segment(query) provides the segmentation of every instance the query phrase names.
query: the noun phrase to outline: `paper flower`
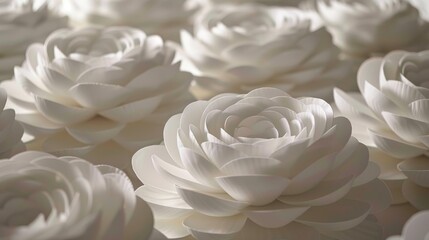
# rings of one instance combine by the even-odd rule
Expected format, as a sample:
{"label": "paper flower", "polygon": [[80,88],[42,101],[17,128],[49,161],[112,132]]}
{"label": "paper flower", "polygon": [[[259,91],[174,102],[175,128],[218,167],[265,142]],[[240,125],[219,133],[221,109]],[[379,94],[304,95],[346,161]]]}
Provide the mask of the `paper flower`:
{"label": "paper flower", "polygon": [[13,68],[17,65],[21,65],[25,58],[25,50],[31,43],[38,42],[43,42],[46,37],[52,32],[57,29],[62,28],[67,26],[67,18],[56,16],[48,9],[47,1],[43,0],[2,0],[0,3],[0,80],[10,79],[13,75]]}
{"label": "paper flower", "polygon": [[154,211],[155,227],[169,238],[177,238],[191,234],[198,239],[318,239],[320,234],[337,239],[365,239],[361,236],[380,239],[377,224],[368,215],[388,206],[390,197],[384,184],[377,178],[379,171],[377,165],[368,161],[368,149],[351,136],[351,126],[349,121],[342,117],[334,118],[332,108],[324,100],[313,98],[292,98],[282,91],[274,88],[261,88],[244,95],[227,94],[218,96],[208,101],[199,101],[189,104],[182,113],[171,117],[164,129],[164,145],[146,147],[136,153],[132,161],[133,169],[144,185],[137,190],[137,195],[147,201]]}
{"label": "paper flower", "polygon": [[193,16],[197,9],[195,4],[190,0],[84,0],[63,0],[59,8],[72,20],[74,25],[83,26],[94,24],[106,26],[118,26],[122,25],[129,26],[141,29],[148,34],[153,34],[162,36],[166,40],[170,40],[179,41],[179,36],[180,30],[184,29],[188,30],[192,28]]}
{"label": "paper flower", "polygon": [[96,146],[112,141],[131,151],[135,151],[145,145],[159,143],[162,139],[162,129],[169,117],[181,111],[192,100],[188,90],[192,75],[179,70],[179,63],[173,64],[175,51],[164,43],[159,36],[147,36],[140,30],[124,27],[98,28],[94,27],[77,30],[60,30],[52,34],[44,44],[36,44],[29,47],[26,62],[15,70],[15,79],[1,84],[9,93],[10,104],[17,112],[17,119],[25,126],[25,131],[39,139],[47,137],[43,144],[43,150],[57,154],[82,156]]}
{"label": "paper flower", "polygon": [[0,161],[0,181],[2,186],[0,206],[0,235],[2,239],[39,240],[80,239],[102,240],[115,239],[145,239],[151,234],[153,223],[152,215],[149,207],[143,201],[136,198],[132,185],[127,176],[118,169],[105,165],[95,166],[84,160],[74,157],[64,157],[58,158],[42,152],[24,152],[9,159]]}
{"label": "paper flower", "polygon": [[26,149],[21,139],[23,135],[23,129],[21,125],[15,120],[15,111],[11,109],[4,109],[7,100],[7,96],[6,91],[0,88],[0,159],[7,158]]}
{"label": "paper flower", "polygon": [[188,61],[188,69],[198,76],[191,89],[195,96],[200,99],[207,99],[219,93],[227,92],[244,93],[256,88],[269,86],[285,90],[293,96],[313,96],[328,99],[332,96],[332,87],[340,85],[346,88],[354,81],[343,81],[353,76],[350,64],[338,60],[339,50],[332,44],[330,35],[323,29],[315,27],[316,21],[313,14],[292,8],[278,8],[253,5],[243,5],[241,6],[222,6],[216,7],[204,14],[196,23],[194,36],[186,32],[182,33],[182,46]]}
{"label": "paper flower", "polygon": [[409,0],[409,1],[415,8],[419,10],[421,16],[424,20],[429,21],[429,2],[425,0]]}
{"label": "paper flower", "polygon": [[[412,53],[401,51],[395,51],[382,58],[373,58],[367,61],[360,67],[358,75],[358,82],[360,93],[352,93],[348,94],[338,89],[334,91],[335,102],[340,111],[352,120],[355,136],[369,146],[374,147],[399,160],[405,160],[397,166],[404,175],[395,172],[396,166],[389,166],[389,162],[384,161],[380,162],[382,168],[388,171],[385,175],[388,180],[404,180],[406,175],[409,180],[403,184],[403,192],[406,198],[415,206],[420,209],[429,209],[429,204],[427,200],[429,195],[429,159],[422,155],[428,152],[429,143],[428,139],[429,129],[429,94],[427,77],[429,58],[429,50],[418,53]],[[383,156],[373,156],[378,158]]]}
{"label": "paper flower", "polygon": [[429,238],[428,221],[429,223],[429,211],[423,211],[418,213],[411,217],[405,225],[403,229],[403,233],[402,236],[394,236],[387,239],[388,240],[415,240],[419,239],[424,240],[428,240]]}
{"label": "paper flower", "polygon": [[350,56],[364,58],[376,54],[384,54],[390,51],[400,49],[417,48],[426,49],[427,47],[425,36],[427,32],[427,26],[420,19],[418,11],[410,5],[404,0],[368,0],[364,1],[340,0],[327,0],[323,1],[318,1],[318,10],[321,18],[330,33],[333,35],[334,43]]}

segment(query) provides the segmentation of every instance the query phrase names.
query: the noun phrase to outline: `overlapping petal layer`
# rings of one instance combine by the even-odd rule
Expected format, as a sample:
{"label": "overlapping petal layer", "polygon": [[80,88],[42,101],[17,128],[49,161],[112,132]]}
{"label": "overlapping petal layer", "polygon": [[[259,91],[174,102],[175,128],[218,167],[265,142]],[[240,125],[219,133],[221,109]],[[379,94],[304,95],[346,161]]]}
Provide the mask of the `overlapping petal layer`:
{"label": "overlapping petal layer", "polygon": [[354,76],[353,65],[349,62],[340,61],[338,57],[339,51],[332,43],[331,37],[323,28],[319,28],[317,19],[313,13],[293,8],[269,7],[258,5],[215,6],[204,13],[196,22],[194,33],[182,32],[182,47],[188,63],[187,68],[197,77],[191,89],[198,99],[207,99],[219,93],[231,92],[244,93],[256,88],[269,86],[284,90],[295,96],[312,96],[330,99],[332,95],[332,87],[337,86],[347,89],[353,87],[353,81],[346,81]]}
{"label": "overlapping petal layer", "polygon": [[422,50],[427,48],[427,40],[428,26],[421,21],[418,11],[414,8],[405,0],[324,0],[318,2],[317,8],[322,20],[333,37],[335,44],[351,57],[364,58],[377,54],[384,54],[390,51],[403,49],[410,50]]}
{"label": "overlapping petal layer", "polygon": [[[52,34],[44,44],[35,44],[28,48],[25,64],[15,69],[15,79],[1,84],[9,93],[9,104],[17,111],[17,119],[24,125],[26,132],[40,139],[46,138],[42,145],[43,150],[57,154],[82,156],[95,147],[105,144],[114,143],[129,151],[134,151],[144,146],[161,142],[163,125],[169,117],[181,111],[192,98],[187,91],[193,75],[180,71],[180,63],[174,63],[175,51],[165,44],[159,36],[146,36],[141,30],[124,27],[103,28],[93,27],[76,30],[60,30]],[[123,169],[124,162],[115,162],[114,165]],[[97,149],[102,152],[107,150]]]}
{"label": "overlapping petal layer", "polygon": [[0,80],[10,79],[13,75],[13,70],[14,66],[22,64],[25,58],[25,51],[28,46],[35,42],[43,42],[48,35],[53,31],[67,26],[67,19],[56,15],[48,8],[48,4],[46,0],[2,0],[0,3]]}
{"label": "overlapping petal layer", "polygon": [[182,29],[188,30],[192,29],[193,17],[198,8],[193,0],[93,0],[89,1],[73,0],[58,1],[61,11],[68,15],[74,24],[78,26],[86,26],[94,24],[106,26],[129,26],[141,29],[148,34],[160,35],[166,40],[179,41],[179,34]]}
{"label": "overlapping petal layer", "polygon": [[145,202],[136,198],[131,182],[123,172],[113,167],[105,165],[95,166],[84,160],[74,157],[64,157],[58,158],[42,152],[24,152],[9,159],[0,161],[0,236],[4,239],[41,240],[76,239],[82,240],[133,239],[145,239],[151,234],[153,221],[151,211]]}
{"label": "overlapping petal layer", "polygon": [[[374,58],[366,61],[359,70],[358,83],[361,92],[348,94],[338,89],[334,93],[335,101],[340,111],[351,119],[357,137],[366,135],[370,137],[360,139],[366,144],[375,148],[373,157],[380,165],[382,169],[382,179],[389,181],[394,185],[401,184],[404,179],[409,178],[402,187],[405,198],[418,208],[423,209],[428,209],[427,198],[429,194],[429,160],[426,156],[428,149],[427,137],[429,133],[429,110],[426,105],[429,96],[427,75],[429,68],[429,52],[412,53],[397,51],[388,54],[383,58]],[[386,154],[391,156],[382,156]]]}
{"label": "overlapping petal layer", "polygon": [[376,179],[379,173],[378,166],[368,160],[368,149],[351,136],[351,125],[347,119],[340,117],[334,118],[332,108],[324,100],[313,98],[293,98],[279,89],[261,88],[244,95],[227,94],[218,96],[208,101],[199,101],[189,104],[182,113],[171,117],[164,129],[164,145],[149,146],[137,152],[133,158],[133,169],[144,185],[137,190],[137,195],[147,201],[154,211],[156,228],[169,238],[179,238],[191,234],[198,239],[317,239],[322,235],[330,239],[380,239],[380,229],[370,215],[390,205],[389,192],[383,183]]}

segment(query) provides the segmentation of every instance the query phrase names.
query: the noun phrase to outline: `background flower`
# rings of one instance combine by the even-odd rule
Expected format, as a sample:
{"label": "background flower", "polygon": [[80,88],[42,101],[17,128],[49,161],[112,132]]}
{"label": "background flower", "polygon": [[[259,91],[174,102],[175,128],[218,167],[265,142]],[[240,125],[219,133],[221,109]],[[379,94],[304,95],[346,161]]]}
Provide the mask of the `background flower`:
{"label": "background flower", "polygon": [[182,33],[182,46],[188,61],[188,69],[197,76],[191,90],[198,99],[206,99],[223,92],[243,93],[264,86],[276,87],[286,91],[294,96],[315,96],[327,99],[331,98],[333,86],[340,86],[346,88],[351,88],[354,81],[343,81],[352,78],[353,74],[352,66],[348,63],[342,62],[338,59],[338,49],[332,44],[330,35],[324,30],[316,27],[316,21],[313,14],[301,10],[289,8],[274,8],[255,5],[245,5],[241,6],[222,6],[216,7],[202,15],[201,19],[197,20],[194,35],[186,32]]}
{"label": "background flower", "polygon": [[377,177],[379,173],[377,165],[368,161],[368,149],[351,136],[351,126],[349,121],[342,117],[334,118],[332,108],[324,100],[313,98],[292,98],[282,91],[274,88],[261,88],[244,95],[227,94],[218,96],[208,101],[199,101],[189,104],[182,113],[171,117],[164,129],[164,145],[145,147],[133,156],[133,168],[144,185],[137,190],[137,194],[149,203],[155,214],[155,227],[169,238],[179,238],[190,234],[199,239],[316,239],[321,235],[333,239],[381,239],[381,231],[372,217],[367,215],[388,207],[390,200],[387,188]]}
{"label": "background flower", "polygon": [[396,49],[418,49],[422,50],[427,48],[427,27],[420,18],[417,10],[410,5],[406,0],[324,0],[318,2],[318,11],[322,20],[331,34],[333,35],[334,43],[344,51],[349,56],[361,58],[365,58],[374,54],[383,54]]}
{"label": "background flower", "polygon": [[31,43],[38,42],[43,42],[46,37],[52,32],[57,29],[62,28],[67,26],[67,18],[57,16],[51,12],[48,8],[46,0],[0,0],[0,80],[10,79],[13,75],[13,70],[14,66],[22,64],[25,58],[25,50]]}
{"label": "background flower", "polygon": [[427,224],[429,221],[429,211],[423,211],[416,214],[411,218],[409,220],[405,225],[404,227],[402,236],[394,236],[387,239],[388,240],[409,240],[420,239],[425,240],[429,239],[429,232],[427,228]]}
{"label": "background flower", "polygon": [[7,99],[7,95],[5,90],[0,88],[0,133],[0,159],[9,157],[17,153],[25,150],[25,146],[21,140],[23,133],[23,129],[21,125],[15,120],[15,114],[14,110],[10,109],[4,109]]}
{"label": "background flower", "polygon": [[[335,102],[341,112],[352,119],[354,135],[363,142],[374,149],[373,159],[379,163],[383,171],[381,178],[388,181],[393,181],[396,187],[402,185],[402,191],[406,199],[419,209],[429,209],[428,201],[429,191],[429,159],[424,155],[428,152],[429,117],[429,96],[427,76],[429,68],[429,50],[418,53],[412,53],[397,51],[388,54],[383,58],[375,58],[368,60],[360,67],[358,75],[358,82],[360,93],[353,93],[347,94],[337,88],[334,93]],[[402,202],[399,195],[397,202]],[[395,168],[399,162],[398,168],[401,172]],[[403,182],[408,177],[407,182]]]}
{"label": "background flower", "polygon": [[[17,67],[15,71],[15,79],[1,84],[9,93],[10,105],[17,111],[17,119],[24,125],[26,132],[43,141],[39,149],[61,155],[73,155],[82,156],[97,146],[102,146],[96,152],[102,154],[112,148],[109,141],[132,153],[144,146],[161,142],[162,136],[162,128],[169,117],[182,110],[192,99],[188,91],[189,84],[192,78],[191,74],[180,71],[180,63],[174,63],[174,50],[168,46],[157,36],[147,36],[140,30],[124,27],[99,28],[95,27],[76,30],[61,30],[54,33],[46,40],[45,44],[36,44],[29,47],[26,60],[22,67]],[[109,164],[126,170],[129,166],[128,157],[113,157]],[[99,161],[102,157],[94,157],[95,161]],[[109,162],[105,158],[103,163]]]}
{"label": "background flower", "polygon": [[419,10],[421,16],[425,21],[429,21],[429,2],[424,0],[409,0],[409,1],[415,8]]}
{"label": "background flower", "polygon": [[143,30],[148,34],[153,34],[162,36],[166,40],[170,40],[179,41],[179,33],[181,29],[191,30],[192,26],[193,16],[197,9],[192,0],[84,0],[62,0],[60,4],[61,11],[68,15],[75,25],[80,26],[86,26],[92,24],[107,26],[117,26],[124,25],[139,28]]}
{"label": "background flower", "polygon": [[145,239],[151,234],[153,221],[151,212],[147,204],[140,200],[136,199],[131,182],[124,173],[117,169],[106,165],[95,166],[84,160],[73,157],[65,157],[57,158],[49,154],[38,152],[26,152],[17,155],[10,159],[0,161],[0,184],[2,188],[0,207],[0,236],[4,239],[37,240],[86,239],[96,240],[119,239]]}

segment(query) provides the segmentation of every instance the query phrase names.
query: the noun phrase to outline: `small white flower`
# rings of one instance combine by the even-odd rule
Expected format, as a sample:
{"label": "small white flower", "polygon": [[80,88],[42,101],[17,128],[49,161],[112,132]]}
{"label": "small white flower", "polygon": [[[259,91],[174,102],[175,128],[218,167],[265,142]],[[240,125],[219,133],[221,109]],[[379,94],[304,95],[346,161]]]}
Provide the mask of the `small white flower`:
{"label": "small white flower", "polygon": [[26,149],[21,139],[24,131],[22,127],[15,119],[15,111],[11,109],[4,109],[7,99],[7,95],[5,90],[0,88],[0,159],[9,157]]}
{"label": "small white flower", "polygon": [[261,88],[244,95],[227,94],[218,96],[208,101],[199,101],[189,104],[182,113],[170,118],[164,129],[164,145],[146,147],[136,153],[132,160],[133,169],[144,184],[135,193],[147,201],[154,211],[155,227],[169,238],[178,238],[191,234],[198,239],[284,239],[315,240],[322,235],[331,239],[372,239],[381,239],[380,230],[370,214],[385,208],[389,205],[390,197],[386,186],[377,178],[379,171],[377,165],[368,161],[368,149],[351,136],[351,126],[349,121],[342,117],[334,118],[332,108],[324,100],[313,98],[293,98],[280,90],[272,88]]}
{"label": "small white flower", "polygon": [[[357,138],[369,146],[382,151],[395,159],[389,161],[380,151],[373,156],[374,160],[378,162],[385,171],[380,177],[386,180],[397,181],[408,179],[402,186],[402,191],[406,199],[419,209],[429,209],[428,194],[429,196],[429,160],[426,155],[429,149],[429,81],[428,75],[429,69],[429,50],[418,53],[412,53],[400,51],[395,51],[382,58],[372,58],[363,63],[359,70],[358,77],[358,82],[360,93],[352,93],[348,94],[338,89],[334,91],[335,102],[340,111],[352,120],[354,133]],[[398,169],[403,173],[396,171],[396,165],[399,161]]]}
{"label": "small white flower", "polygon": [[0,239],[36,240],[64,240],[68,239],[91,240],[125,239],[136,240],[147,239],[152,230],[153,220],[151,212],[146,203],[136,198],[131,182],[125,174],[116,168],[105,165],[95,166],[84,160],[73,157],[64,157],[58,158],[42,152],[24,152],[9,159],[0,161],[0,184],[2,188],[0,195]]}
{"label": "small white flower", "polygon": [[93,24],[108,26],[119,26],[124,25],[139,28],[151,35],[153,34],[162,36],[166,40],[170,40],[179,41],[179,33],[183,28],[188,30],[192,28],[193,16],[197,9],[195,4],[190,0],[83,0],[61,0],[60,10],[69,16],[73,24],[80,26],[85,26]]}
{"label": "small white flower", "polygon": [[427,46],[425,37],[427,32],[427,27],[420,18],[418,11],[404,0],[325,0],[323,1],[318,1],[318,10],[321,18],[329,31],[333,36],[335,44],[341,48],[345,53],[353,57],[365,58],[374,54],[383,54],[393,50],[402,49],[411,49],[416,48],[425,49]]}
{"label": "small white flower", "polygon": [[423,211],[416,214],[410,218],[403,228],[403,231],[402,236],[393,236],[387,239],[388,240],[429,240],[429,231],[428,227],[429,219],[429,211]]}
{"label": "small white flower", "polygon": [[[42,145],[43,150],[57,154],[82,156],[95,147],[111,141],[133,152],[146,145],[159,143],[162,139],[162,129],[169,117],[181,111],[192,99],[188,89],[193,75],[180,71],[180,63],[173,63],[175,52],[157,36],[146,36],[141,30],[124,27],[99,28],[94,27],[75,30],[60,30],[52,34],[44,44],[36,44],[29,47],[26,60],[22,67],[17,67],[15,71],[15,79],[1,84],[9,93],[10,105],[17,111],[17,119],[24,125],[26,132],[39,139],[46,138]],[[111,165],[122,167],[125,161]],[[102,148],[97,151],[103,152]]]}
{"label": "small white flower", "polygon": [[10,79],[13,75],[13,70],[14,66],[22,64],[25,58],[25,51],[28,46],[35,42],[43,42],[48,35],[55,30],[67,26],[67,18],[57,16],[51,12],[48,8],[46,0],[0,0],[0,80]]}
{"label": "small white flower", "polygon": [[215,7],[201,16],[201,19],[197,20],[193,37],[189,32],[182,32],[182,46],[188,62],[188,69],[198,76],[191,89],[198,99],[207,99],[219,93],[227,92],[244,93],[256,88],[269,86],[279,88],[288,92],[293,96],[313,96],[328,99],[332,97],[332,87],[337,86],[349,88],[353,81],[347,82],[347,78],[351,79],[353,75],[350,64],[338,60],[339,51],[332,43],[330,35],[323,29],[318,27],[314,14],[297,9],[269,7],[257,5],[244,5],[240,6],[223,6]]}

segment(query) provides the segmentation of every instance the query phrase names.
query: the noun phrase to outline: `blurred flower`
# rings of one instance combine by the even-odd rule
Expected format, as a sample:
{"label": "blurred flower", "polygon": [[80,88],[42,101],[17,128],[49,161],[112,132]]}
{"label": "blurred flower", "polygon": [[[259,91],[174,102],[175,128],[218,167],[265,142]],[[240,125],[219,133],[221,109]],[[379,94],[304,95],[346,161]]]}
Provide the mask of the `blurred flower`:
{"label": "blurred flower", "polygon": [[324,0],[318,2],[318,10],[321,18],[329,31],[333,36],[335,44],[342,49],[344,53],[353,57],[364,58],[376,54],[383,54],[396,49],[406,49],[410,50],[427,48],[427,40],[426,35],[428,27],[420,19],[418,11],[410,5],[404,0]]}
{"label": "blurred flower", "polygon": [[345,81],[354,75],[350,65],[338,59],[339,50],[332,43],[330,35],[324,30],[315,26],[314,14],[293,8],[276,8],[253,5],[244,5],[242,6],[224,6],[216,7],[202,15],[196,23],[194,36],[184,31],[182,35],[182,46],[188,62],[187,68],[197,76],[191,90],[198,99],[207,99],[219,93],[228,92],[243,93],[261,87],[267,86],[279,88],[288,92],[293,96],[314,96],[330,100],[334,86],[339,86],[350,89],[354,81]]}
{"label": "blurred flower", "polygon": [[[179,70],[181,64],[173,62],[175,52],[157,36],[147,36],[140,30],[124,27],[98,28],[94,27],[77,30],[60,30],[52,34],[44,44],[36,44],[29,47],[26,60],[22,67],[17,67],[15,71],[15,79],[1,84],[9,93],[10,105],[17,111],[17,119],[24,125],[26,132],[39,139],[46,138],[41,149],[55,154],[81,156],[89,152],[93,147],[112,141],[133,152],[146,145],[159,143],[162,139],[162,129],[169,117],[181,111],[192,99],[188,91],[192,75]],[[109,163],[123,168],[126,158],[121,162]],[[99,152],[105,152],[102,147]]]}
{"label": "blurred flower", "polygon": [[429,217],[429,211],[423,211],[416,214],[408,220],[403,229],[403,233],[402,236],[394,236],[387,239],[388,240],[415,240],[419,239],[424,240],[428,240],[429,238],[429,231],[428,227]]}
{"label": "blurred flower", "polygon": [[429,1],[425,0],[409,0],[409,1],[415,8],[419,10],[421,16],[425,21],[429,21]]}
{"label": "blurred flower", "polygon": [[25,58],[25,50],[31,43],[38,42],[43,42],[46,37],[52,32],[57,29],[62,28],[67,26],[67,19],[65,18],[54,15],[48,8],[46,0],[0,0],[0,80],[10,79],[13,75],[13,68],[17,65],[21,65]]}
{"label": "blurred flower", "polygon": [[146,239],[152,231],[153,221],[151,212],[147,204],[136,198],[132,185],[127,176],[118,169],[105,165],[95,166],[84,160],[73,157],[65,157],[57,158],[49,154],[38,152],[26,152],[17,155],[10,159],[0,161],[0,184],[2,185],[0,219],[0,235],[2,239],[39,240],[82,239],[100,240],[115,239]]}
{"label": "blurred flower", "polygon": [[118,26],[123,25],[142,29],[146,33],[152,35],[159,35],[166,40],[170,40],[179,41],[179,32],[183,29],[189,30],[192,29],[193,17],[197,9],[195,4],[190,0],[84,0],[63,0],[59,2],[59,9],[71,18],[73,25],[84,26],[94,24],[106,26]]}
{"label": "blurred flower", "polygon": [[[348,94],[338,89],[334,91],[335,103],[341,112],[352,120],[354,135],[361,141],[371,147],[376,148],[393,157],[395,162],[387,161],[381,152],[372,157],[387,171],[380,176],[386,180],[401,181],[408,178],[401,188],[404,195],[414,206],[420,209],[429,209],[429,204],[427,200],[429,195],[429,158],[423,155],[428,153],[429,145],[429,83],[427,78],[429,70],[429,50],[418,53],[412,53],[401,51],[395,51],[382,58],[373,58],[367,61],[360,67],[358,75],[358,82],[360,93],[352,93]],[[396,170],[396,165],[400,160],[404,160],[397,166],[401,173]]]}
{"label": "blurred flower", "polygon": [[11,109],[4,109],[7,100],[7,96],[6,91],[0,88],[0,107],[1,105],[0,112],[0,159],[7,158],[26,149],[21,139],[23,135],[23,129],[21,125],[15,120],[15,111]]}
{"label": "blurred flower", "polygon": [[377,165],[368,161],[368,149],[351,136],[351,126],[349,121],[342,117],[334,118],[332,108],[324,100],[313,98],[292,98],[282,91],[274,88],[261,88],[244,95],[224,94],[207,101],[199,101],[189,104],[182,113],[171,117],[164,129],[164,145],[145,147],[133,156],[133,169],[144,185],[136,191],[137,195],[146,200],[154,211],[155,227],[169,238],[178,238],[191,234],[198,239],[317,239],[321,235],[334,239],[380,239],[381,230],[370,214],[385,208],[391,203],[388,190],[377,177],[379,173]]}

